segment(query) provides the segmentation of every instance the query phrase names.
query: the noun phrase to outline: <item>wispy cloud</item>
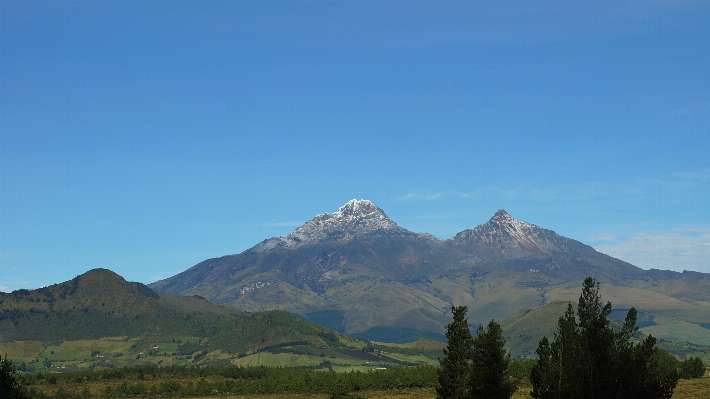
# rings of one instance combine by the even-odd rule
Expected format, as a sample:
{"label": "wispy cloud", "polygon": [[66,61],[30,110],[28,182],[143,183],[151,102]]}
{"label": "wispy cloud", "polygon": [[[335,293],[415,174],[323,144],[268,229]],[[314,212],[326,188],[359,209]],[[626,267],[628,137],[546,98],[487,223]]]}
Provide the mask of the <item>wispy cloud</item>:
{"label": "wispy cloud", "polygon": [[152,275],[148,277],[148,279],[147,283],[152,283],[158,281],[163,280],[178,274],[185,270],[163,270],[159,272],[161,274],[156,275]]}
{"label": "wispy cloud", "polygon": [[434,200],[438,199],[442,197],[446,194],[445,192],[431,193],[423,193],[411,192],[397,198],[397,200]]}
{"label": "wispy cloud", "polygon": [[612,242],[617,240],[617,236],[613,234],[607,233],[602,233],[592,237],[587,241],[594,242]]}
{"label": "wispy cloud", "polygon": [[470,200],[491,199],[524,199],[529,202],[560,203],[567,203],[579,209],[587,209],[608,204],[633,203],[632,199],[653,197],[658,198],[668,198],[672,196],[676,201],[681,196],[691,197],[701,195],[706,195],[707,191],[706,187],[710,184],[710,169],[669,174],[649,178],[645,178],[628,181],[611,182],[607,181],[595,181],[567,184],[558,184],[546,186],[519,185],[507,187],[480,187],[467,191],[459,192],[459,196]]}
{"label": "wispy cloud", "polygon": [[507,198],[513,197],[519,194],[524,193],[531,189],[524,187],[512,187],[508,188],[492,187],[482,187],[477,189],[465,192],[459,194],[460,197],[473,199],[480,198],[491,197],[491,196]]}
{"label": "wispy cloud", "polygon": [[684,192],[694,192],[693,188],[710,184],[710,169],[669,174],[656,177],[617,182],[597,181],[585,182],[574,184],[559,184],[547,186],[533,186],[524,184],[506,187],[493,186],[479,187],[469,190],[454,189],[434,193],[415,191],[411,191],[395,199],[404,201],[411,200],[436,200],[444,197],[451,198],[464,198],[474,200],[490,198],[512,199],[523,198],[527,200],[548,201],[552,200],[557,201],[564,199],[573,201],[577,205],[600,202],[600,198],[630,196],[637,196],[650,193],[657,195],[664,193],[671,193],[675,195]]}
{"label": "wispy cloud", "polygon": [[663,112],[661,114],[666,116],[681,115],[686,115],[702,113],[706,113],[710,112],[710,103],[694,103],[690,104],[686,104],[680,107]]}
{"label": "wispy cloud", "polygon": [[431,220],[452,219],[460,219],[465,217],[468,215],[461,213],[451,213],[449,214],[424,214],[413,216],[412,219],[417,220]]}
{"label": "wispy cloud", "polygon": [[19,289],[24,288],[31,287],[31,283],[28,281],[23,280],[20,280],[16,281],[6,281],[0,282],[0,291],[3,292],[10,292]]}
{"label": "wispy cloud", "polygon": [[301,221],[284,221],[280,222],[278,222],[266,223],[259,226],[266,227],[298,227],[300,226],[305,222]]}
{"label": "wispy cloud", "polygon": [[679,271],[688,270],[710,273],[710,227],[684,226],[668,231],[653,231],[637,233],[626,240],[594,247],[599,251],[646,269],[667,269]]}
{"label": "wispy cloud", "polygon": [[5,251],[1,253],[0,252],[0,257],[5,258],[23,254],[25,252],[22,250],[11,250],[9,251]]}

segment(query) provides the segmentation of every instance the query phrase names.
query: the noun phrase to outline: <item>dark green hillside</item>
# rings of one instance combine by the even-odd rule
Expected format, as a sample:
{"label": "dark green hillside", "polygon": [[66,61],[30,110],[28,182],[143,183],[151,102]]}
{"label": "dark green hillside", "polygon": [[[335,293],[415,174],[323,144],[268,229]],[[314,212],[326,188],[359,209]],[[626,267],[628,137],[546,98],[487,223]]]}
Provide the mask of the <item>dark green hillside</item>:
{"label": "dark green hillside", "polygon": [[[374,367],[393,367],[398,365],[435,364],[436,360],[423,351],[382,346],[376,347],[297,317],[283,309],[248,314],[217,305],[197,296],[178,297],[157,293],[144,285],[128,282],[111,271],[96,269],[63,283],[36,290],[24,290],[0,294],[0,349],[27,372],[64,372],[137,366],[185,366],[190,365],[283,366],[335,371],[370,370]],[[388,353],[374,355],[374,351]]]}
{"label": "dark green hillside", "polygon": [[214,304],[200,297],[178,297],[157,293],[143,284],[125,281],[122,277],[106,269],[95,269],[66,282],[35,290],[20,290],[9,293],[0,293],[0,342],[27,340],[58,342],[72,340],[98,339],[104,337],[154,337],[187,336],[202,337],[198,350],[214,350],[219,349],[231,352],[242,352],[290,341],[305,341],[319,345],[323,341],[318,335],[322,328],[298,318],[285,311],[274,311],[246,315],[242,312]]}
{"label": "dark green hillside", "polygon": [[35,290],[20,290],[9,293],[0,293],[0,332],[3,340],[70,340],[98,338],[108,336],[134,336],[168,331],[185,334],[196,327],[189,322],[191,317],[209,317],[241,314],[238,310],[224,308],[197,297],[183,297],[179,298],[157,293],[143,284],[128,282],[113,272],[103,269],[95,269],[66,282]]}

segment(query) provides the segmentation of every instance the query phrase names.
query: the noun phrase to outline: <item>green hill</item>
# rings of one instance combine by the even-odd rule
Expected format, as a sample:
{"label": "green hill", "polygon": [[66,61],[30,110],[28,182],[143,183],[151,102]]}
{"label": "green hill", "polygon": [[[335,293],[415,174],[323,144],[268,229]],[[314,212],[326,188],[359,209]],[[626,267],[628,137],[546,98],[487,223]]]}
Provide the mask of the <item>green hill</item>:
{"label": "green hill", "polygon": [[[95,269],[66,282],[35,290],[20,290],[9,293],[0,293],[0,350],[31,371],[49,370],[58,371],[151,364],[155,365],[194,364],[278,365],[332,369],[351,367],[371,368],[368,362],[374,359],[390,366],[405,361],[377,356],[360,351],[369,344],[299,318],[286,311],[278,310],[250,314],[214,304],[198,296],[180,297],[157,293],[141,283],[128,282],[109,270]],[[436,361],[426,358],[416,358],[415,363],[430,364]],[[395,352],[402,352],[397,348],[391,348]]]}
{"label": "green hill", "polygon": [[94,269],[69,281],[35,290],[20,290],[9,293],[0,293],[0,334],[2,341],[31,340],[46,341],[87,340],[118,336],[133,337],[190,336],[207,338],[203,349],[211,350],[220,349],[237,352],[241,352],[293,340],[321,343],[322,339],[318,335],[324,328],[296,317],[285,311],[274,311],[251,314],[217,305],[197,296],[180,297],[157,293],[143,284],[125,281],[122,277],[106,269]]}

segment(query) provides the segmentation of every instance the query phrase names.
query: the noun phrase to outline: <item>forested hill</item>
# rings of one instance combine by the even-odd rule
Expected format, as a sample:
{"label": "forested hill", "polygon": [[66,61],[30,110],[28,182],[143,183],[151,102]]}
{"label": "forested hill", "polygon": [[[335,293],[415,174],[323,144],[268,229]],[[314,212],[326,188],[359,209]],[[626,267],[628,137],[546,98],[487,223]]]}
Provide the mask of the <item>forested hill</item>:
{"label": "forested hill", "polygon": [[133,337],[142,336],[177,336],[182,334],[208,338],[209,348],[239,352],[290,341],[321,342],[319,334],[324,328],[300,319],[284,311],[276,311],[246,314],[237,310],[217,305],[197,296],[179,297],[157,293],[143,284],[126,281],[120,276],[106,269],[94,269],[69,281],[35,290],[18,290],[11,293],[0,293],[0,342],[23,340],[56,341],[88,339],[121,336]]}

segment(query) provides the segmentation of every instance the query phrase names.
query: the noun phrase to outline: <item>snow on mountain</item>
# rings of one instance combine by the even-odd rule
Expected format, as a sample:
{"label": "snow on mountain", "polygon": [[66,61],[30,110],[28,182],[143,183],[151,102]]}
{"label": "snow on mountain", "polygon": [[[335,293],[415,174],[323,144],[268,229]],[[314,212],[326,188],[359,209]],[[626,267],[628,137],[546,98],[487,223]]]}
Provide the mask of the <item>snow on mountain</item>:
{"label": "snow on mountain", "polygon": [[378,231],[406,231],[386,216],[384,212],[372,202],[368,200],[353,200],[349,201],[335,212],[319,214],[295,230],[285,238],[286,246],[293,247],[318,242],[342,240],[346,240],[358,235],[366,234]]}
{"label": "snow on mountain", "polygon": [[497,253],[504,255],[512,255],[517,252],[524,251],[531,251],[549,255],[553,252],[565,251],[557,245],[559,240],[563,238],[550,231],[529,223],[515,219],[505,211],[501,209],[486,223],[471,229],[463,230],[449,241],[458,244],[469,243],[487,247]]}

